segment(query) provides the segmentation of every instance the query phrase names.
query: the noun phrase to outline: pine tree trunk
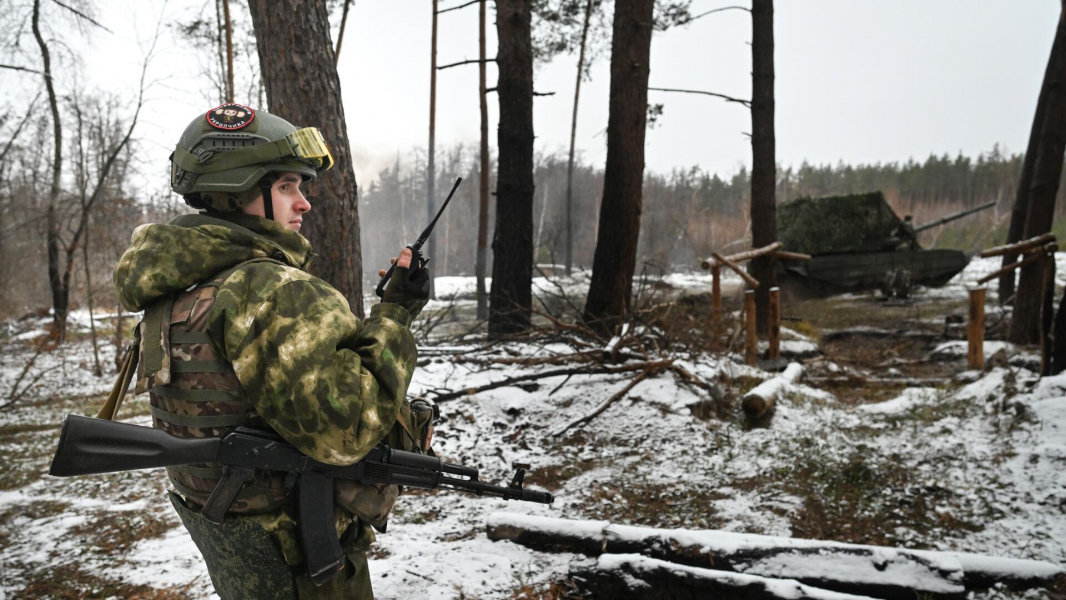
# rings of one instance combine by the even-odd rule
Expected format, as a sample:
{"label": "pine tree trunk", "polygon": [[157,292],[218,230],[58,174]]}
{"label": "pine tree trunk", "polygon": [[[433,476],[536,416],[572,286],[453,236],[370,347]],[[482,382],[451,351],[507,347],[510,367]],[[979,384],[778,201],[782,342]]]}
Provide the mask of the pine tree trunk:
{"label": "pine tree trunk", "polygon": [[[303,189],[313,208],[305,217],[301,233],[311,241],[319,257],[313,265],[313,272],[339,290],[348,300],[352,310],[358,317],[363,317],[361,248],[356,181],[352,164],[339,80],[335,65],[327,11],[324,3],[296,0],[250,0],[249,5],[256,36],[261,71],[271,112],[297,125],[318,127],[329,145],[335,160],[335,166]],[[397,251],[402,242],[397,239]]]}
{"label": "pine tree trunk", "polygon": [[[1047,109],[1048,84],[1054,79],[1052,72],[1055,66],[1055,57],[1061,55],[1063,50],[1059,47],[1066,43],[1060,27],[1055,37],[1039,96],[1018,186],[1015,201],[1013,205],[1006,244],[1011,244],[1022,240],[1025,231],[1034,166],[1039,148],[1040,136]],[[1012,303],[1015,287],[1016,271],[1001,276],[999,280],[999,300],[1001,304]],[[1002,267],[1007,267],[1018,259],[1017,255],[1007,254],[1002,257]]]}
{"label": "pine tree trunk", "polygon": [[[752,246],[758,248],[777,242],[775,185],[776,181],[775,146],[775,130],[773,0],[753,0],[752,9],[752,139],[753,159],[751,181],[751,204]],[[756,305],[757,331],[763,335],[769,330],[769,291],[775,284],[775,266],[773,257],[764,256],[753,259],[750,264],[750,273],[760,284],[756,291]]]}
{"label": "pine tree trunk", "polygon": [[493,245],[493,275],[490,294],[489,336],[494,337],[522,331],[529,328],[531,304],[531,281],[533,258],[533,143],[533,81],[530,0],[497,0],[497,26],[499,45],[497,59],[499,78],[497,87],[500,106],[498,130],[498,160],[496,224]]}
{"label": "pine tree trunk", "polygon": [[[1066,152],[1066,40],[1066,9],[1061,14],[1044,86],[1047,92],[1046,114],[1039,134],[1040,139],[1034,164],[1023,238],[1030,238],[1050,231]],[[1017,344],[1036,343],[1040,338],[1044,297],[1044,273],[1040,261],[1021,269],[1014,305],[1009,336],[1010,341]]]}
{"label": "pine tree trunk", "polygon": [[603,193],[591,283],[584,311],[584,320],[600,332],[608,333],[621,321],[629,307],[641,219],[650,50],[652,33],[654,0],[616,0],[613,24],[607,150]]}

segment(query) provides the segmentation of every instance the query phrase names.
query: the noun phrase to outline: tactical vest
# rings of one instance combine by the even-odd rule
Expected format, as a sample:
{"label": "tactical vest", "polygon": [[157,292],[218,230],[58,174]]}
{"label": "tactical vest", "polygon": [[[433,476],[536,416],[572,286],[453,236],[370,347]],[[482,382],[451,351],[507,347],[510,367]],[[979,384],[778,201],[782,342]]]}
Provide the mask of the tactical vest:
{"label": "tactical vest", "polygon": [[[256,262],[283,263],[266,257],[245,262],[183,292],[158,300],[149,306],[138,329],[139,348],[136,363],[138,374],[136,393],[149,392],[153,425],[176,437],[189,438],[221,437],[238,425],[272,431],[247,397],[229,362],[225,360],[206,330],[209,315],[219,289],[234,272]],[[366,486],[355,481],[337,479],[334,483],[334,501],[348,511],[381,531],[385,530],[388,516],[400,491],[397,486],[376,485]],[[285,505],[294,484],[293,478],[284,473],[257,470],[253,480],[243,487],[229,511],[235,514],[260,514],[274,511]],[[188,502],[203,505],[222,477],[222,468],[218,463],[167,467],[170,483]],[[426,447],[432,424],[433,410],[412,410],[410,402],[404,401],[395,424],[382,443],[409,451],[421,451]],[[114,418],[121,397],[110,401],[100,413],[103,418]],[[126,384],[131,377],[134,357],[128,356],[124,368]],[[121,374],[115,388],[121,387],[124,378]]]}

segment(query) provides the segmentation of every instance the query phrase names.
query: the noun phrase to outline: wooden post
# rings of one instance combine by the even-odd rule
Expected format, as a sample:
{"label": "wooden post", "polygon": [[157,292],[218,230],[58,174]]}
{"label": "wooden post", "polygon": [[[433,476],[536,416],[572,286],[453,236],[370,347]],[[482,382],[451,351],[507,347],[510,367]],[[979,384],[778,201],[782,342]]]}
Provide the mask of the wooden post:
{"label": "wooden post", "polygon": [[720,320],[721,316],[721,285],[720,281],[721,267],[717,264],[711,267],[712,279],[712,321],[716,322]]}
{"label": "wooden post", "polygon": [[968,369],[984,369],[984,350],[983,346],[986,287],[980,286],[969,291],[969,316],[967,336],[968,340]]}
{"label": "wooden post", "polygon": [[780,299],[780,291],[778,287],[774,287],[769,290],[769,336],[768,341],[769,345],[768,354],[768,359],[775,359],[780,357],[780,330],[781,322]]}
{"label": "wooden post", "polygon": [[745,303],[744,307],[746,332],[745,355],[745,364],[754,366],[757,362],[757,344],[755,290],[747,290],[745,293]]}

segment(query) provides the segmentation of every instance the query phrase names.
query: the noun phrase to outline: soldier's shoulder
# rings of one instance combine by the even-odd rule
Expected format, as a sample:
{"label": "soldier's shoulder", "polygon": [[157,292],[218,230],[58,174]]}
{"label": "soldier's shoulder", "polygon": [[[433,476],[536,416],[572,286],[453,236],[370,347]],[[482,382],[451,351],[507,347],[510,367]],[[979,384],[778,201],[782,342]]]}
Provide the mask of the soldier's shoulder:
{"label": "soldier's shoulder", "polygon": [[326,282],[306,272],[291,266],[271,261],[256,261],[241,266],[228,275],[219,287],[216,303],[242,311],[252,310],[273,298],[277,298],[278,291],[284,288],[287,292],[283,295],[286,304],[315,305],[331,306],[338,303],[348,306],[343,296]]}
{"label": "soldier's shoulder", "polygon": [[295,267],[277,262],[276,261],[253,261],[238,266],[227,274],[223,274],[224,278],[219,289],[227,289],[249,288],[259,292],[272,292],[283,285],[296,281],[306,281],[316,284],[325,283],[312,275]]}

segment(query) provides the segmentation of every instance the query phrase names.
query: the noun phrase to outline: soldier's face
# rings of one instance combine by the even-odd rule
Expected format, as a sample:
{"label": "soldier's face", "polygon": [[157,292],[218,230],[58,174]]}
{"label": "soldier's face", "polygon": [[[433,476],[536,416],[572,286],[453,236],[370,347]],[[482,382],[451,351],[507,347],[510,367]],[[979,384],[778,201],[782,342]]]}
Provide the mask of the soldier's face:
{"label": "soldier's face", "polygon": [[[298,232],[302,225],[302,215],[310,210],[311,206],[300,189],[303,179],[298,173],[283,173],[273,185],[271,189],[273,204],[274,220],[293,231]],[[263,196],[260,195],[242,209],[245,213],[265,218],[265,212],[263,206]]]}

